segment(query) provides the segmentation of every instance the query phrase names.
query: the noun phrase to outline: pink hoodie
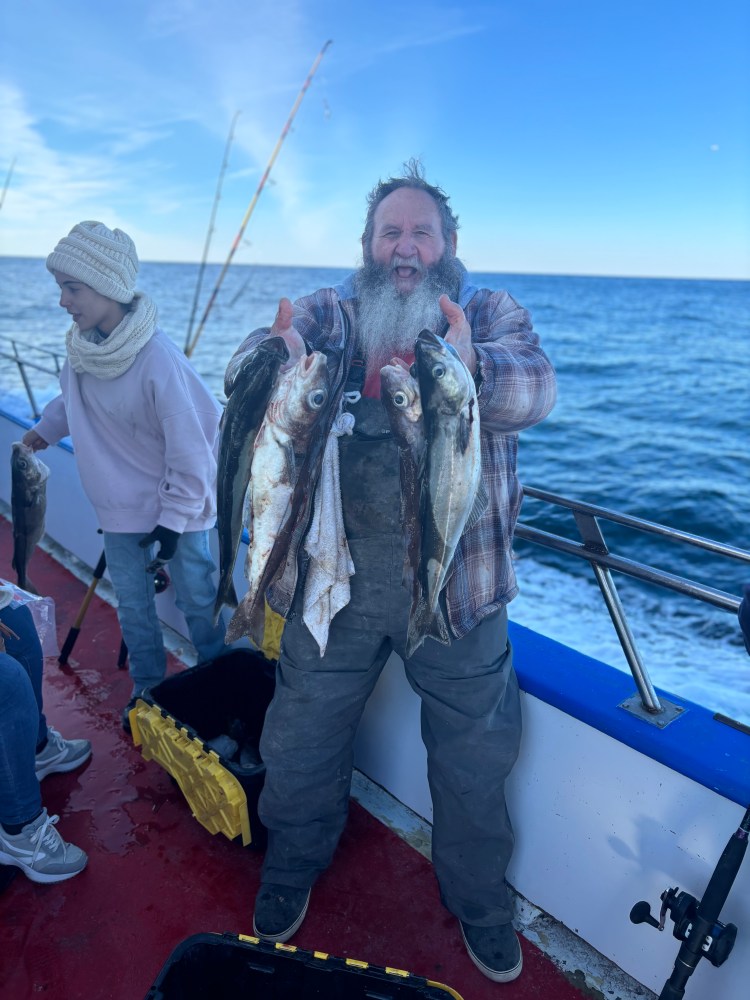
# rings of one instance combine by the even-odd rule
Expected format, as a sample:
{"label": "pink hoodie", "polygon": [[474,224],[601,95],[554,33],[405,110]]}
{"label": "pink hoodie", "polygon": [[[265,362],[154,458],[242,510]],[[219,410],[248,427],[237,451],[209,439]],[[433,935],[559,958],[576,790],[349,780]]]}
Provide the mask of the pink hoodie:
{"label": "pink hoodie", "polygon": [[62,394],[49,402],[34,430],[51,445],[71,435],[83,487],[96,511],[102,529],[111,532],[149,532],[158,524],[178,532],[203,530],[214,526],[216,510],[216,459],[221,406],[176,345],[158,328],[123,375],[106,381],[88,373],[76,373],[66,361],[60,376]]}

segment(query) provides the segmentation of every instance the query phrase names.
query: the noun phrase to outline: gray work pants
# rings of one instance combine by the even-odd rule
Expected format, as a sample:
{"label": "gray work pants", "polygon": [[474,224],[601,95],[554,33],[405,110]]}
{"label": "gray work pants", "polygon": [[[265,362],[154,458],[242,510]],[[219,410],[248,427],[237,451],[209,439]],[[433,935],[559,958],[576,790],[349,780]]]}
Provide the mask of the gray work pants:
{"label": "gray work pants", "polygon": [[[262,875],[263,881],[307,889],[330,863],[346,820],[352,772],[354,737],[364,706],[392,649],[403,658],[410,598],[401,584],[404,548],[401,539],[379,537],[349,542],[357,572],[352,579],[352,600],[332,621],[325,658],[302,621],[299,594],[285,628],[278,667],[276,693],[267,714],[260,747],[267,771],[258,811],[270,834]],[[507,637],[507,615],[504,608],[487,617],[466,636],[446,647],[429,638],[404,665],[409,683],[422,700],[421,727],[428,758],[428,777],[434,807],[432,856],[443,902],[458,918],[472,924],[490,926],[510,921],[511,909],[504,878],[513,847],[513,834],[505,803],[504,783],[518,755],[521,727],[518,687]]]}

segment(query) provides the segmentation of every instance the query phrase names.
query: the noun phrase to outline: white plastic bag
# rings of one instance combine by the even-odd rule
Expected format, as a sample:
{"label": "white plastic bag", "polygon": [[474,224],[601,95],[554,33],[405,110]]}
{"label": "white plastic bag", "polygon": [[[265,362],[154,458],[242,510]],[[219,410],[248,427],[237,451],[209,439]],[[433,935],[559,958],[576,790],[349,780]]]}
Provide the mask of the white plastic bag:
{"label": "white plastic bag", "polygon": [[59,653],[56,628],[55,603],[53,598],[31,594],[8,581],[0,578],[0,608],[13,601],[20,604],[28,604],[41,644],[44,657],[57,657]]}

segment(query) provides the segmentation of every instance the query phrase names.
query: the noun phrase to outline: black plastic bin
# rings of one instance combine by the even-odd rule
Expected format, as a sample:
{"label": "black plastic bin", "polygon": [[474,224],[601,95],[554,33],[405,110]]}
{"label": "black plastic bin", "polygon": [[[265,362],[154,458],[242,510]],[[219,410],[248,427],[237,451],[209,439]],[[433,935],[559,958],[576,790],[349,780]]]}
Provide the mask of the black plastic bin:
{"label": "black plastic bin", "polygon": [[238,725],[257,742],[260,738],[266,712],[274,691],[274,664],[251,650],[238,650],[169,677],[143,694],[130,714],[133,739],[145,758],[159,762],[178,783],[196,818],[212,833],[223,832],[230,840],[240,836],[244,844],[260,849],[266,846],[266,832],[258,817],[257,806],[265,775],[263,761],[247,766],[221,755],[206,744]]}
{"label": "black plastic bin", "polygon": [[323,953],[306,951],[287,945],[276,945],[253,938],[226,934],[197,934],[178,944],[144,1000],[314,1000],[431,1000],[462,999],[450,988],[403,971],[373,966],[365,962],[341,959]]}

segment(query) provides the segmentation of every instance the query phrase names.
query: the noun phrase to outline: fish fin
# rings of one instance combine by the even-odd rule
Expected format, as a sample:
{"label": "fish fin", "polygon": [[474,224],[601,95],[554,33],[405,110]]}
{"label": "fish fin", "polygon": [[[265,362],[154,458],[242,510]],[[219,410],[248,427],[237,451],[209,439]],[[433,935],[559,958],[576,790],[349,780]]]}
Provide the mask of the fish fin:
{"label": "fish fin", "polygon": [[237,607],[226,629],[225,642],[228,644],[244,637],[249,638],[256,648],[260,648],[263,637],[263,633],[265,614],[265,601],[257,596],[254,600],[247,592]]}
{"label": "fish fin", "polygon": [[233,581],[231,578],[219,587],[214,607],[214,625],[218,622],[222,608],[225,605],[236,609],[239,603]]}
{"label": "fish fin", "polygon": [[226,628],[225,641],[228,644],[242,638],[247,635],[248,624],[244,605],[245,601],[243,597],[243,600],[235,610]]}
{"label": "fish fin", "polygon": [[18,588],[28,593],[39,596],[39,592],[26,573],[17,573],[17,584]]}
{"label": "fish fin", "polygon": [[295,472],[297,463],[296,462],[293,444],[289,442],[284,445],[283,450],[284,460],[288,471],[289,481],[292,483],[296,483],[296,476]]}
{"label": "fish fin", "polygon": [[462,412],[458,421],[457,441],[458,451],[462,454],[468,449],[471,438],[472,428],[472,421],[466,414]]}
{"label": "fish fin", "polygon": [[486,485],[481,477],[480,479],[473,506],[464,526],[464,531],[474,526],[486,511],[489,505],[489,497]]}
{"label": "fish fin", "polygon": [[430,637],[444,645],[450,645],[451,637],[443,610],[438,603],[435,612],[431,612],[424,597],[420,595],[416,608],[410,619],[407,636],[406,651],[407,658],[411,657],[421,645],[426,637]]}

